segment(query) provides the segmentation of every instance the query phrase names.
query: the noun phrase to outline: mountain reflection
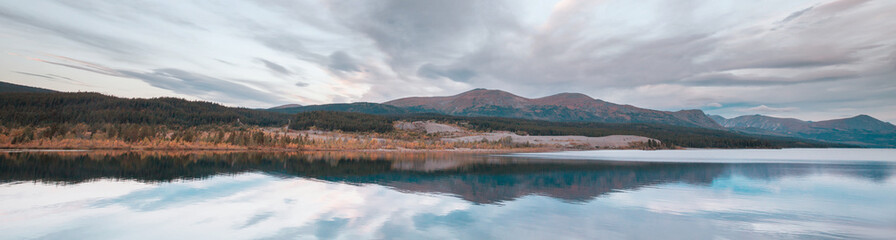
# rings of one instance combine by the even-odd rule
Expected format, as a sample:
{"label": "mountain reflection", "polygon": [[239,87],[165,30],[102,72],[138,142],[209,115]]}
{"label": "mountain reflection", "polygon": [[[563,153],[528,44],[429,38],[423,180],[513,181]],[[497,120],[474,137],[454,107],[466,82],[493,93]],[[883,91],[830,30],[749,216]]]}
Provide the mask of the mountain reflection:
{"label": "mountain reflection", "polygon": [[487,204],[509,201],[528,195],[542,195],[574,202],[584,202],[613,191],[625,191],[662,183],[681,182],[691,184],[708,184],[720,177],[739,175],[755,179],[771,179],[789,176],[812,174],[836,174],[879,182],[892,176],[893,166],[884,163],[874,164],[868,163],[844,165],[820,164],[735,164],[713,163],[648,163],[519,158],[514,157],[443,153],[394,153],[322,152],[300,153],[246,152],[100,152],[34,152],[0,153],[0,182],[32,181],[62,184],[73,184],[100,179],[116,179],[152,182],[198,179],[219,175],[259,172],[279,177],[299,177],[354,184],[378,184],[402,191],[449,194],[457,196],[471,202]]}

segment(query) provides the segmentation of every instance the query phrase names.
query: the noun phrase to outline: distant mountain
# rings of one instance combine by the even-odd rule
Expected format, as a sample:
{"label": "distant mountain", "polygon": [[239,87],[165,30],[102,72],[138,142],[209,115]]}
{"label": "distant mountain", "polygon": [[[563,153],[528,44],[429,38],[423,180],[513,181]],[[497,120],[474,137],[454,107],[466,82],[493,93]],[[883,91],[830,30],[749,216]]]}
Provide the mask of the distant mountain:
{"label": "distant mountain", "polygon": [[723,123],[723,121],[727,120],[727,119],[719,115],[707,115],[709,118],[723,126],[725,126],[721,123]]}
{"label": "distant mountain", "polygon": [[868,115],[859,115],[854,117],[848,118],[813,122],[809,125],[815,128],[822,128],[839,130],[844,131],[865,131],[887,133],[896,133],[896,126],[890,123],[881,121]]}
{"label": "distant mountain", "polygon": [[297,104],[284,104],[286,105],[282,105],[269,108],[270,109],[276,109],[293,108],[300,107],[303,105]]}
{"label": "distant mountain", "polygon": [[781,134],[785,135],[808,130],[810,122],[803,121],[798,119],[790,118],[779,118],[760,115],[745,115],[730,119],[717,119],[718,123],[724,127],[728,128],[747,129],[759,129]]}
{"label": "distant mountain", "polygon": [[40,93],[57,92],[52,90],[42,88],[32,87],[21,85],[5,82],[0,82],[0,93],[21,92],[38,93]]}
{"label": "distant mountain", "polygon": [[529,99],[499,90],[476,89],[453,96],[437,97],[408,97],[387,102],[383,104],[405,108],[412,112],[432,112],[444,114],[463,116],[480,116],[518,118],[553,121],[572,122],[642,123],[655,123],[682,126],[722,129],[722,127],[704,114],[701,110],[685,110],[673,112],[662,111],[639,108],[629,105],[620,105],[592,98],[586,95],[578,93],[563,93],[536,99]]}
{"label": "distant mountain", "polygon": [[812,122],[791,118],[779,118],[760,115],[747,115],[730,119],[726,119],[719,116],[712,117],[722,126],[733,130],[749,133],[797,137],[832,142],[851,144],[869,147],[896,147],[896,128],[893,124],[887,123],[866,115],[860,115],[849,118]]}
{"label": "distant mountain", "polygon": [[273,108],[267,110],[269,111],[292,114],[297,113],[315,111],[327,111],[350,112],[383,115],[395,115],[411,113],[409,110],[389,105],[375,103],[359,102],[357,103],[346,103],[332,104],[314,105],[295,107]]}

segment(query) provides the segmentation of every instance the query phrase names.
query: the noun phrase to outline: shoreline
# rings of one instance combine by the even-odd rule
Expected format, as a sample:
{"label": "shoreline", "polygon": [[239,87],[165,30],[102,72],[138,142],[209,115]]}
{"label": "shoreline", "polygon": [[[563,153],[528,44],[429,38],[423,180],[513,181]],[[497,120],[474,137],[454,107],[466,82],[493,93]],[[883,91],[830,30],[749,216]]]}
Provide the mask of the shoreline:
{"label": "shoreline", "polygon": [[94,148],[72,149],[48,148],[0,148],[0,153],[44,152],[50,153],[55,152],[84,152],[107,151],[117,151],[128,152],[132,151],[147,152],[161,151],[174,152],[323,152],[348,152],[371,153],[491,153],[495,154],[514,153],[545,153],[567,151],[575,150],[573,149],[540,148],[520,149],[209,149],[185,149],[181,148],[173,149],[156,149],[134,148]]}
{"label": "shoreline", "polygon": [[[444,149],[414,149],[404,148],[382,149],[300,149],[278,148],[0,148],[0,153],[41,152],[83,152],[106,151],[131,151],[150,152],[157,151],[180,152],[348,152],[371,153],[491,153],[495,154],[516,153],[549,153],[572,152],[605,151],[616,151],[620,150],[643,151],[682,150],[761,150],[804,149],[802,148],[682,148],[660,149],[624,148],[590,149],[558,148],[556,147],[535,147],[531,148],[501,149],[483,149],[466,148]],[[855,148],[806,148],[809,149],[857,149]],[[890,149],[888,148],[867,148],[870,149]]]}

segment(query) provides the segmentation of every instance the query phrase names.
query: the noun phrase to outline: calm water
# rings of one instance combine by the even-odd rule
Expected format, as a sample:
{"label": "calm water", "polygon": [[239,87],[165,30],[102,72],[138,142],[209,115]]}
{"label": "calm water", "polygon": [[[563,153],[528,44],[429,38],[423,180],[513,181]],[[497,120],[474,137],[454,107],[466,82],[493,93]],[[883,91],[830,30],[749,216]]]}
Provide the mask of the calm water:
{"label": "calm water", "polygon": [[556,154],[527,154],[500,156],[456,154],[269,153],[103,152],[0,153],[0,239],[451,239],[670,239],[698,239],[839,238],[896,239],[896,150],[740,150],[730,151],[680,150],[673,153],[640,151]]}

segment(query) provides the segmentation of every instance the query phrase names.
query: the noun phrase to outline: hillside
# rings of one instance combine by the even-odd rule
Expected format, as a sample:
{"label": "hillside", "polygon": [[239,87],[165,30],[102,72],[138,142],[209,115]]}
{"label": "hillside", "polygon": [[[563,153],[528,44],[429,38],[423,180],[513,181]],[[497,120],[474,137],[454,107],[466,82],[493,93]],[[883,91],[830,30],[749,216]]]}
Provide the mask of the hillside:
{"label": "hillside", "polygon": [[41,93],[56,92],[48,89],[32,87],[21,85],[5,82],[0,81],[0,93],[10,93],[19,92],[28,93],[26,92],[35,93]]}
{"label": "hillside", "polygon": [[460,116],[517,118],[539,120],[566,122],[642,123],[651,123],[717,129],[723,128],[699,110],[685,110],[673,112],[662,111],[639,108],[629,105],[620,105],[592,98],[586,95],[577,93],[563,93],[536,99],[529,99],[499,90],[475,89],[454,96],[436,97],[415,97],[405,98],[389,101],[383,104],[405,108],[413,112],[432,112]]}
{"label": "hillside", "polygon": [[213,103],[172,98],[133,99],[121,98],[94,93],[5,93],[0,96],[0,124],[7,126],[37,125],[67,123],[87,123],[94,124],[103,123],[126,124],[174,125],[191,126],[210,124],[244,124],[264,126],[282,126],[286,124],[289,115],[265,111],[228,107]]}
{"label": "hillside", "polygon": [[796,137],[824,141],[850,144],[868,147],[896,147],[896,128],[893,124],[887,123],[866,115],[861,115],[849,118],[812,122],[791,118],[781,118],[759,115],[747,115],[730,119],[720,118],[715,118],[722,126],[737,131],[749,133]]}

